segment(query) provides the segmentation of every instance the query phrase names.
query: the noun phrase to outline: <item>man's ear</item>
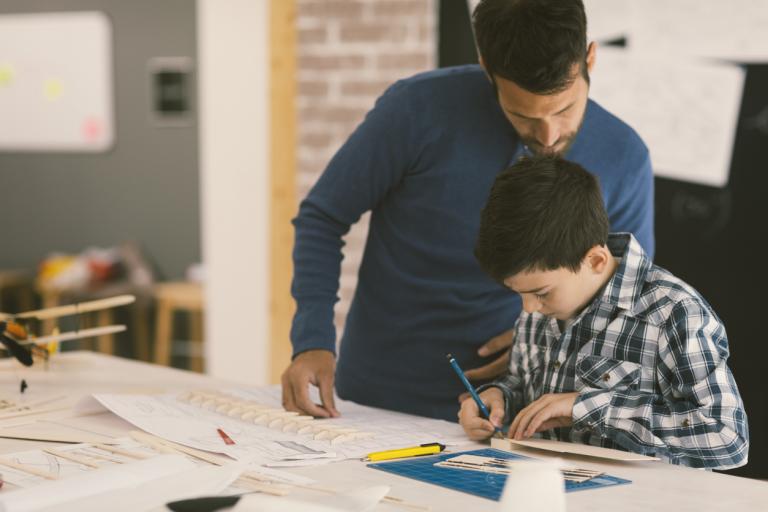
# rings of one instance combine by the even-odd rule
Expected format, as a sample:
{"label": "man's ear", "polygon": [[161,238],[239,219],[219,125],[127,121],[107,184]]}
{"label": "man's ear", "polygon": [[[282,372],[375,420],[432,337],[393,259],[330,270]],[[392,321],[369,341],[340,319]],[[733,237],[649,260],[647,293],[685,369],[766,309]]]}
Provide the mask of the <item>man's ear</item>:
{"label": "man's ear", "polygon": [[595,245],[590,249],[585,257],[585,263],[590,271],[595,274],[602,274],[608,266],[612,256],[606,245]]}
{"label": "man's ear", "polygon": [[598,43],[593,41],[589,43],[587,50],[586,63],[588,75],[592,73],[596,60],[596,54]]}

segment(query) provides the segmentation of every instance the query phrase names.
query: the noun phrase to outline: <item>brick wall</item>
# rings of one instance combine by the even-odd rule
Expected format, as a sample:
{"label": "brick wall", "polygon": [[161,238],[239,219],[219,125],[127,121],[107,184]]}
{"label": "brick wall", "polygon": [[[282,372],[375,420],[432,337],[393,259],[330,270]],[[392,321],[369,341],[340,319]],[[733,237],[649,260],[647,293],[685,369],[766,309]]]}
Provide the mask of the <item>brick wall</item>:
{"label": "brick wall", "polygon": [[[297,24],[298,36],[298,149],[297,196],[301,200],[313,185],[335,152],[351,133],[387,86],[396,80],[434,67],[436,62],[436,0],[298,0]],[[367,231],[368,219],[367,213],[352,229],[346,238],[340,288],[340,300],[336,308],[336,324],[339,335],[356,285],[358,268]]]}

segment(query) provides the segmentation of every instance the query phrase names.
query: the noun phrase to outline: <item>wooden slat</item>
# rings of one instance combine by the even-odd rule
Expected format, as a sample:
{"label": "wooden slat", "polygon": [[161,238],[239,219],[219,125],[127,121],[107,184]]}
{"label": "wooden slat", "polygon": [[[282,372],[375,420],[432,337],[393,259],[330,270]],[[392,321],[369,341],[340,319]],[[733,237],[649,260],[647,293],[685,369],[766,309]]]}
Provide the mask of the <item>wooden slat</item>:
{"label": "wooden slat", "polygon": [[291,348],[289,338],[290,326],[295,307],[290,292],[292,265],[293,230],[290,221],[296,214],[296,113],[295,109],[296,89],[296,0],[270,0],[270,109],[271,158],[270,253],[271,278],[270,289],[270,340],[271,345],[270,370],[271,382],[278,383],[283,370],[290,362]]}

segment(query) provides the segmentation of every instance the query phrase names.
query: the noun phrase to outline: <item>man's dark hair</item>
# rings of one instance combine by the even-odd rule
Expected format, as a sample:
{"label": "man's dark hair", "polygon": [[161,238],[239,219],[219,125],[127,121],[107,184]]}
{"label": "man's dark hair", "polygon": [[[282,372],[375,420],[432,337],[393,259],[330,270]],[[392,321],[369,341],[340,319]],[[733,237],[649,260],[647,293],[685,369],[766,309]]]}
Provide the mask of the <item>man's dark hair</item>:
{"label": "man's dark hair", "polygon": [[586,37],[586,17],[582,0],[481,0],[473,12],[473,24],[478,50],[493,81],[497,75],[535,94],[550,94],[562,91],[573,82],[573,64],[580,64],[583,77],[589,81],[586,65],[587,48]]}
{"label": "man's dark hair", "polygon": [[478,239],[475,249],[475,255],[484,271],[499,282],[525,271],[538,270],[545,271],[566,268],[575,272],[579,270],[584,257],[593,246],[607,244],[609,224],[598,180],[578,164],[554,156],[535,156],[522,159],[499,174],[492,187],[489,198],[482,212]]}

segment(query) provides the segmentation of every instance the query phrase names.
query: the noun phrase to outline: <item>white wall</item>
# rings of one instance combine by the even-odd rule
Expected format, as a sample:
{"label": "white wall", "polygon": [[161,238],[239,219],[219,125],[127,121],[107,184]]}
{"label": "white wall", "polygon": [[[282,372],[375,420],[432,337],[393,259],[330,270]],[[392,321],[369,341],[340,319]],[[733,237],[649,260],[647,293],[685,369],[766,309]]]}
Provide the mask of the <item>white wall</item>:
{"label": "white wall", "polygon": [[198,11],[200,147],[202,231],[203,260],[206,274],[206,372],[214,376],[251,384],[266,384],[269,379],[269,139],[268,131],[269,115],[269,0],[197,0]]}

